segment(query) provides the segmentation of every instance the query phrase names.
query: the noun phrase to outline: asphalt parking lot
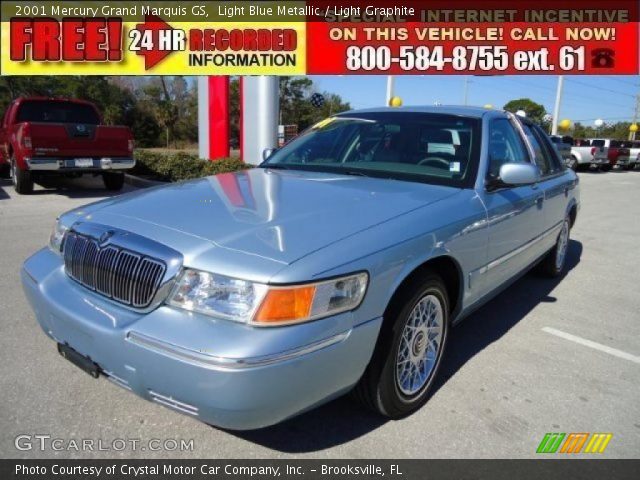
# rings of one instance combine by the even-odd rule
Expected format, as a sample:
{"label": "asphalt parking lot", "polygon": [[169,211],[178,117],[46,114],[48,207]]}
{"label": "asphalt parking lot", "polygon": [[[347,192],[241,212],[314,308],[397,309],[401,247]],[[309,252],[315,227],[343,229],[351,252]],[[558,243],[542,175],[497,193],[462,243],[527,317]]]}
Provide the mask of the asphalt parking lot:
{"label": "asphalt parking lot", "polygon": [[[106,194],[98,180],[64,181],[62,189],[38,189],[32,196],[17,196],[7,180],[0,180],[0,433],[0,457],[11,458],[71,457],[254,458],[291,457],[346,458],[531,458],[546,432],[608,432],[614,434],[604,456],[608,458],[637,458],[640,452],[640,309],[637,298],[640,287],[640,171],[581,174],[582,208],[572,235],[566,277],[553,281],[528,275],[454,329],[436,393],[418,413],[399,421],[387,421],[364,411],[345,397],[278,426],[254,432],[224,432],[139,398],[102,379],[97,381],[59,357],[54,344],[40,331],[19,284],[19,270],[25,258],[46,244],[56,215],[73,207],[103,198]],[[67,442],[72,439],[103,440],[103,446],[114,447],[116,439],[139,439],[143,447],[151,439],[193,439],[193,451],[131,450],[129,442],[124,450],[78,452]],[[61,451],[17,450],[14,445],[16,436],[44,434],[64,440]]]}

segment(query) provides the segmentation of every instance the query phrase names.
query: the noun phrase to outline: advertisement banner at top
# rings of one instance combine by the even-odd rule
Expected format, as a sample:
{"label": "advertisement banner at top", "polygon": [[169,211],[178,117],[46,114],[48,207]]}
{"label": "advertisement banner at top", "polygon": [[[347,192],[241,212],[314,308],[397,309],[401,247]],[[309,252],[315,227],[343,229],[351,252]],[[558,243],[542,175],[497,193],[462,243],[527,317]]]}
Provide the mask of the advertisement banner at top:
{"label": "advertisement banner at top", "polygon": [[451,0],[413,1],[275,1],[188,1],[184,2],[128,1],[32,1],[28,2],[4,1],[0,8],[0,74],[5,75],[292,75],[313,74],[469,74],[483,75],[544,74],[639,75],[639,3],[635,0],[613,0],[604,4],[599,0],[540,0],[527,2]]}

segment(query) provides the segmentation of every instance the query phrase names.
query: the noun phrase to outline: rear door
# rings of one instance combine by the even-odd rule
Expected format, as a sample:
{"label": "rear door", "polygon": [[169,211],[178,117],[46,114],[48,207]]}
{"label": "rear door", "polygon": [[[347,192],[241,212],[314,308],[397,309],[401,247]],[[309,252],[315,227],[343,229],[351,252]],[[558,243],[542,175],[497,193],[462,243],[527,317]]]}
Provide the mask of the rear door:
{"label": "rear door", "polygon": [[543,130],[537,125],[525,123],[523,129],[534,152],[534,160],[540,171],[542,177],[538,187],[544,192],[544,228],[540,229],[539,246],[534,249],[541,255],[554,244],[559,230],[567,211],[571,191],[575,186],[575,176],[565,168]]}

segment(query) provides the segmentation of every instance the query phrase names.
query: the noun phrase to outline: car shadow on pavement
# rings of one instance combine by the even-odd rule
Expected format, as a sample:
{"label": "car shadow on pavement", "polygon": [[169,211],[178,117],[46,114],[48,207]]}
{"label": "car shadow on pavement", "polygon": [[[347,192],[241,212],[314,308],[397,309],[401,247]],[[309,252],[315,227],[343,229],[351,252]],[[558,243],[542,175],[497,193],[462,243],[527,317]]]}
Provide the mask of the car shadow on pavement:
{"label": "car shadow on pavement", "polygon": [[[491,344],[497,341],[540,303],[557,301],[550,294],[569,272],[579,264],[582,252],[582,243],[571,239],[568,249],[565,270],[562,276],[554,279],[543,278],[532,272],[526,275],[467,318],[458,327],[452,329],[448,347],[432,393],[436,393],[468,361]],[[348,442],[378,428],[390,420],[366,410],[346,395],[327,404],[274,426],[252,431],[228,431],[232,435],[277,451],[289,453],[301,453],[318,451]]]}

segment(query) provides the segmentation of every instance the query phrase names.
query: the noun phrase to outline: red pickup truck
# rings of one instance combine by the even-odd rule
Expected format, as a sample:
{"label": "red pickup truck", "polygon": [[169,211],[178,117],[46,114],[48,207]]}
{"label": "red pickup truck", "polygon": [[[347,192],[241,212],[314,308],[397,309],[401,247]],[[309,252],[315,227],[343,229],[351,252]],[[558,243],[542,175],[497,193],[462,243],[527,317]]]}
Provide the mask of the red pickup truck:
{"label": "red pickup truck", "polygon": [[21,194],[31,193],[34,181],[46,175],[56,175],[79,176],[86,173],[102,176],[106,188],[110,190],[120,190],[124,182],[124,170],[134,167],[133,150],[134,146],[132,133],[127,127],[103,125],[101,116],[96,107],[90,102],[69,99],[29,97],[15,99],[5,112],[0,125],[0,175],[11,177],[16,191]]}

